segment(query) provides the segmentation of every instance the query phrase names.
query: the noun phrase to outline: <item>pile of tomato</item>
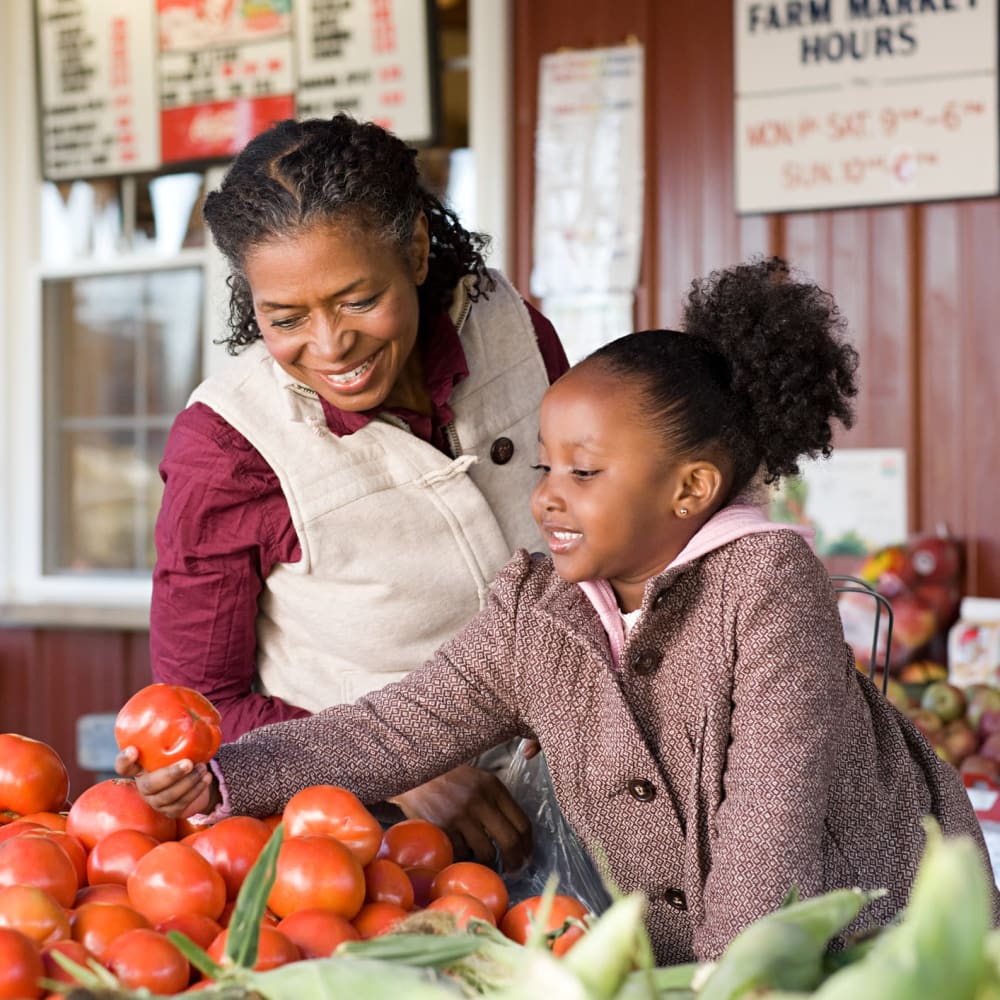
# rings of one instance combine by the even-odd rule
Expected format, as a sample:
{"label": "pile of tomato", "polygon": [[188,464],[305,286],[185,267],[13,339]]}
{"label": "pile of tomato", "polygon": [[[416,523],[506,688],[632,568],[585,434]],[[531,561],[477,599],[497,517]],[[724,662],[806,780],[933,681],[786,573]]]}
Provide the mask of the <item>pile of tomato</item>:
{"label": "pile of tomato", "polygon": [[[451,911],[461,927],[473,919],[494,924],[514,940],[524,942],[538,898],[510,906],[504,880],[488,866],[455,860],[448,836],[433,824],[412,818],[385,829],[350,791],[332,786],[308,787],[290,800],[282,815],[262,819],[236,816],[202,828],[158,814],[142,799],[132,781],[114,779],[96,783],[69,803],[67,770],[56,752],[44,743],[14,734],[0,734],[0,999],[45,997],[40,978],[72,984],[73,978],[53,956],[57,951],[84,967],[91,958],[110,970],[124,987],[166,996],[198,988],[200,976],[166,934],[177,929],[222,963],[229,918],[243,880],[280,821],[285,832],[261,930],[257,970],[330,955],[341,942],[385,934],[416,909]],[[558,897],[548,924],[558,928],[569,917],[583,918],[587,909],[571,897]],[[565,951],[582,932],[575,927],[555,940],[554,950]]]}

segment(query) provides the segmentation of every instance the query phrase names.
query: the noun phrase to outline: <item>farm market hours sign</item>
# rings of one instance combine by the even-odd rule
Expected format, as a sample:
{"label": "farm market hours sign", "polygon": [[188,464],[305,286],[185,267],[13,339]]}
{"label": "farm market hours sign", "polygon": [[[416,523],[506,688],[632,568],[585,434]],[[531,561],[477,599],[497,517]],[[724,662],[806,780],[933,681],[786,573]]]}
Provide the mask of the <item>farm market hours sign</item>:
{"label": "farm market hours sign", "polygon": [[789,0],[773,3],[734,0],[736,105],[735,109],[736,207],[743,214],[996,195],[1000,189],[998,161],[998,0]]}

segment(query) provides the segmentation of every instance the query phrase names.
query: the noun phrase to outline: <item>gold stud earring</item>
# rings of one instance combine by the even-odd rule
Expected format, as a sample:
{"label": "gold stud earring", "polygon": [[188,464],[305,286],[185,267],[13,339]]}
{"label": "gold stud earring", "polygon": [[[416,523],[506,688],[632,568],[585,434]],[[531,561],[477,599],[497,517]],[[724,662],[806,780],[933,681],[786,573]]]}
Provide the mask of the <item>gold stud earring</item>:
{"label": "gold stud earring", "polygon": [[688,512],[686,508],[679,508],[677,512],[679,517],[680,516],[682,517],[687,516]]}

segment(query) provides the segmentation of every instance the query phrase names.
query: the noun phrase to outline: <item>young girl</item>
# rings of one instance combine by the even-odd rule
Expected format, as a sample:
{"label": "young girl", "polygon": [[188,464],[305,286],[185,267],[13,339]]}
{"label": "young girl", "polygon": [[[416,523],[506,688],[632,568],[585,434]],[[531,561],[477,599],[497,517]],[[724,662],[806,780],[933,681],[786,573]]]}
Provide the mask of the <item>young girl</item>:
{"label": "young girl", "polygon": [[[807,896],[844,886],[885,887],[889,894],[865,910],[854,928],[887,922],[905,904],[924,841],[920,818],[932,813],[946,832],[982,836],[959,777],[853,665],[828,576],[797,529],[770,523],[747,496],[758,482],[796,473],[800,457],[830,454],[833,418],[850,425],[856,353],[842,338],[843,323],[830,297],[773,258],[719,272],[693,286],[683,331],[648,331],[623,337],[593,353],[546,392],[540,414],[538,482],[531,508],[551,551],[550,559],[519,552],[496,579],[490,605],[419,671],[356,704],[264,728],[220,749],[212,769],[180,765],[137,777],[148,802],[170,814],[278,813],[293,793],[315,783],[339,783],[370,802],[399,792],[515,735],[534,734],[544,747],[560,806],[584,844],[603,850],[615,885],[649,897],[648,926],[660,964],[711,958],[746,924],[776,907],[793,884]],[[118,759],[120,773],[137,774],[131,747]]]}

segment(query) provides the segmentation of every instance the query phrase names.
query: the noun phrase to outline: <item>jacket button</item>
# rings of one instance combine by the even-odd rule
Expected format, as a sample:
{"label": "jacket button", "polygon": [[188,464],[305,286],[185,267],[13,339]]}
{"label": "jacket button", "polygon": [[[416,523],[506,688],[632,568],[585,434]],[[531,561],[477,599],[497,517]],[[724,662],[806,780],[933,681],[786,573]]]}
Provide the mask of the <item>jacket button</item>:
{"label": "jacket button", "polygon": [[656,788],[652,783],[644,779],[635,778],[630,780],[628,784],[629,793],[636,799],[640,801],[650,801],[654,799],[656,795]]}
{"label": "jacket button", "polygon": [[512,457],[514,452],[514,444],[508,437],[500,437],[492,443],[490,450],[490,457],[495,464],[502,465],[508,463]]}
{"label": "jacket button", "polygon": [[656,596],[653,601],[653,607],[659,608],[667,601],[668,595],[667,589],[662,589]]}
{"label": "jacket button", "polygon": [[678,889],[669,889],[665,894],[665,899],[668,904],[675,909],[682,911],[687,910],[687,905],[685,893]]}
{"label": "jacket button", "polygon": [[636,674],[644,676],[654,673],[660,665],[658,656],[653,651],[643,651],[634,656],[632,662],[632,668]]}

